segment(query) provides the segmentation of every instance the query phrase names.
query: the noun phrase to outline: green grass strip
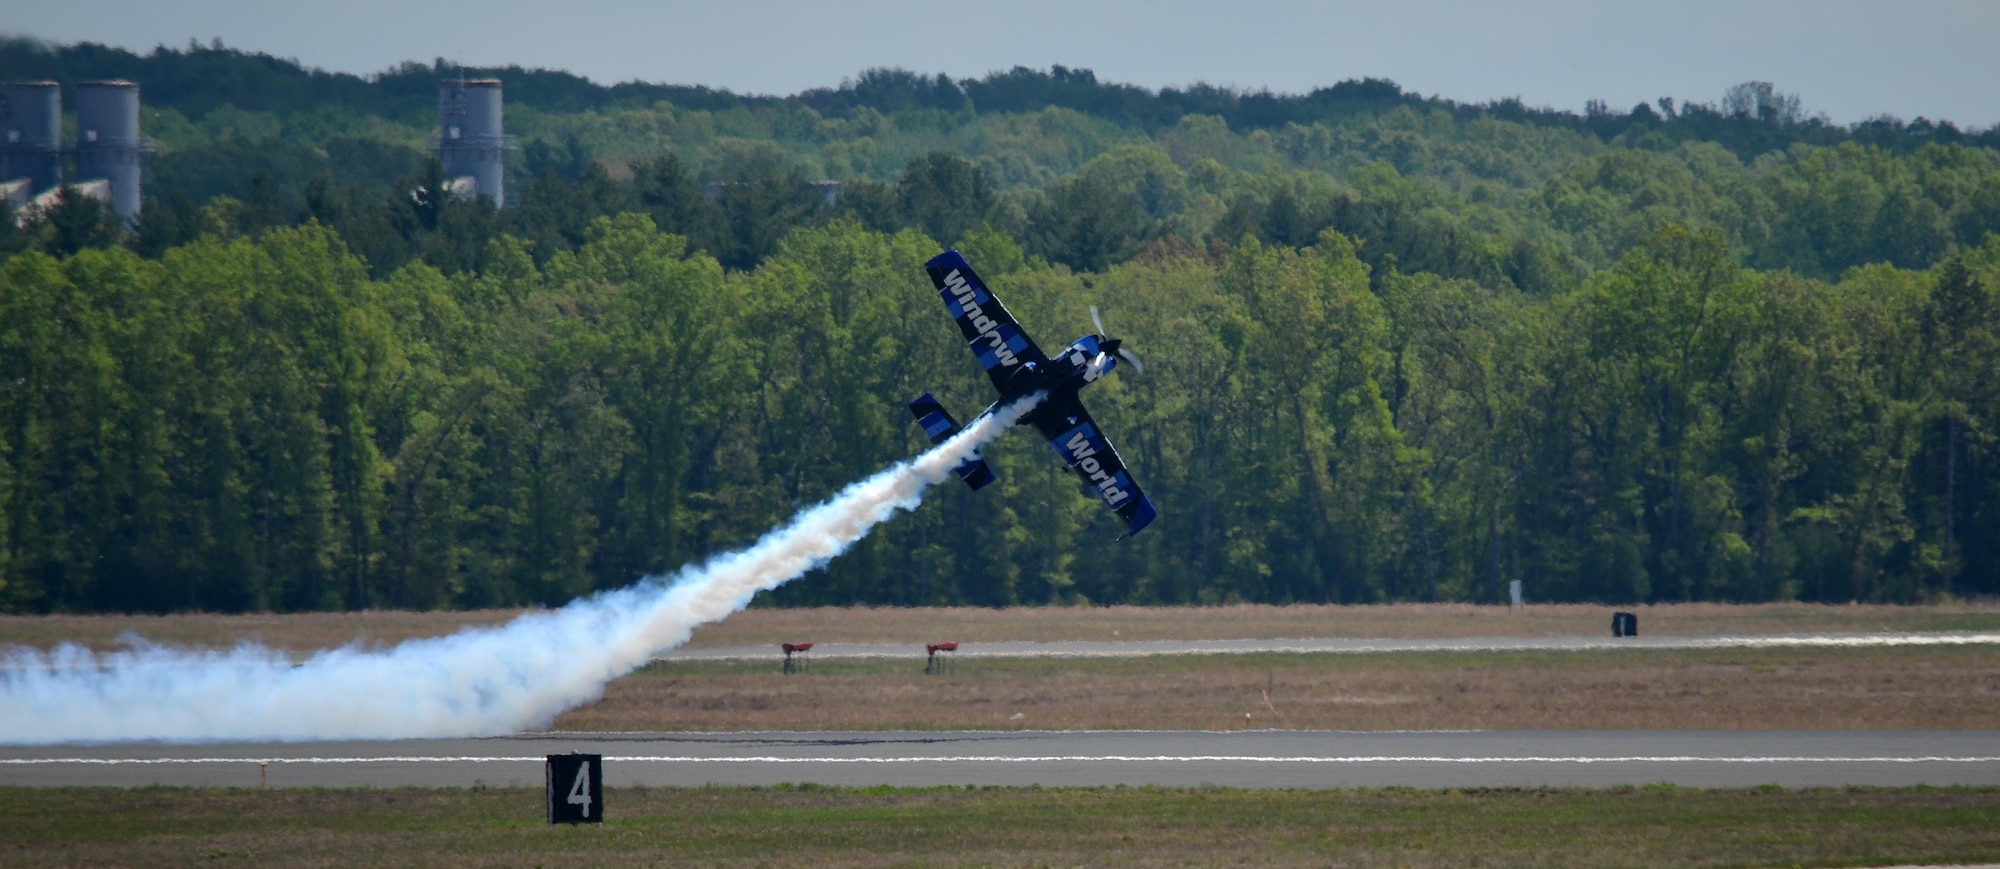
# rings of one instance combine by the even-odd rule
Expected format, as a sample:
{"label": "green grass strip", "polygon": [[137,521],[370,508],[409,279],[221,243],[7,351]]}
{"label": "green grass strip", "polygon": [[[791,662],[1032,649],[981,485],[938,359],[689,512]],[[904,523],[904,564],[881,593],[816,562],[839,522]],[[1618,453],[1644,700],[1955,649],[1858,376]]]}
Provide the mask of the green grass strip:
{"label": "green grass strip", "polygon": [[1827,866],[2000,861],[2000,788],[1694,790],[1681,788],[1283,791],[1218,789],[841,788],[801,785],[770,788],[611,789],[606,792],[607,822],[600,828],[549,828],[543,824],[542,790],[481,788],[432,790],[0,789],[0,866],[161,865],[607,866],[612,865],[830,866],[1134,865],[1385,866]]}

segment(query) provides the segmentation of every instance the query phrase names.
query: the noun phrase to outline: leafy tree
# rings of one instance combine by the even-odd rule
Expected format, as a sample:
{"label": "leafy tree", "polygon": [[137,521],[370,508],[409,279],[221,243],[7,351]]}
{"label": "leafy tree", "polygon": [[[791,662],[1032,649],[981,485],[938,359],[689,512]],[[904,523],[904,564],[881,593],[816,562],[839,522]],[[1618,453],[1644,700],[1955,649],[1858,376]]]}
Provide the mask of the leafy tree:
{"label": "leafy tree", "polygon": [[88,248],[105,248],[119,244],[123,239],[122,221],[104,201],[86,194],[77,186],[67,183],[59,187],[56,197],[39,215],[36,222],[45,238],[44,247],[55,256],[67,256]]}
{"label": "leafy tree", "polygon": [[910,162],[896,186],[896,202],[901,225],[912,227],[947,245],[962,238],[986,220],[998,201],[984,170],[972,161],[941,152],[933,152]]}
{"label": "leafy tree", "polygon": [[1768,81],[1749,81],[1731,87],[1726,93],[1721,105],[1722,111],[1729,116],[1741,119],[1751,119],[1784,126],[1797,125],[1806,119],[1798,96],[1780,92]]}
{"label": "leafy tree", "polygon": [[1994,386],[2000,378],[2000,302],[1988,276],[1973,272],[1963,257],[1953,257],[1937,268],[1935,289],[1920,316],[1923,339],[1923,366],[1929,378],[1936,422],[1928,427],[1941,429],[1941,515],[1934,519],[1941,533],[1937,551],[1926,559],[1933,561],[1943,591],[1950,593],[1964,558],[1958,526],[1966,518],[1960,474],[1961,454],[1969,445],[1982,454],[1993,439],[1996,409],[2000,409],[2000,391]]}
{"label": "leafy tree", "polygon": [[718,188],[719,223],[721,227],[716,256],[727,267],[745,270],[752,268],[776,250],[779,240],[794,227],[805,224],[825,207],[825,194],[808,181],[800,168],[771,153],[759,151],[745,157]]}
{"label": "leafy tree", "polygon": [[1130,256],[1155,234],[1156,224],[1148,219],[1136,198],[1120,194],[1106,180],[1086,173],[1052,186],[1029,213],[1028,250],[1079,271],[1099,271],[1118,261]]}
{"label": "leafy tree", "polygon": [[24,229],[21,216],[10,200],[0,196],[0,260],[27,249],[31,242],[31,236]]}
{"label": "leafy tree", "polygon": [[699,250],[717,251],[720,215],[693,177],[673,154],[668,154],[634,166],[633,194],[638,207],[650,216],[660,231],[682,236]]}

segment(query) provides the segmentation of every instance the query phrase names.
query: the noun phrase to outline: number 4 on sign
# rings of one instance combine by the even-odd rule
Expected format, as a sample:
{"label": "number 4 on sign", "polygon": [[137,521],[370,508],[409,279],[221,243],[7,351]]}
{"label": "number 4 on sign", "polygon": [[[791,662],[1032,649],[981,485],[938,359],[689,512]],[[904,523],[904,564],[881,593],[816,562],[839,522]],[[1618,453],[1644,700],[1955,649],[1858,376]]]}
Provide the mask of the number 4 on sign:
{"label": "number 4 on sign", "polygon": [[589,817],[590,813],[591,798],[590,794],[591,790],[589,775],[590,767],[588,763],[579,765],[576,777],[571,787],[566,800],[568,804],[578,806],[581,813],[584,817]]}
{"label": "number 4 on sign", "polygon": [[561,755],[549,755],[546,764],[545,786],[548,822],[552,824],[601,823],[604,811],[603,772],[600,755],[573,753]]}

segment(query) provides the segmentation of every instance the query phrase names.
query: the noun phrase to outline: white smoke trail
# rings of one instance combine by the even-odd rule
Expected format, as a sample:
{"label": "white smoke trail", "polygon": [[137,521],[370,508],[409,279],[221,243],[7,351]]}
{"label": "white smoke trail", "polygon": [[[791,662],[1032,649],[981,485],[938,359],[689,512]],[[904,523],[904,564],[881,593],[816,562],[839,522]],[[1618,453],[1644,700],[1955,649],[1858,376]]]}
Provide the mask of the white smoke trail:
{"label": "white smoke trail", "polygon": [[742,550],[550,611],[524,615],[504,625],[404,643],[378,652],[351,647],[320,652],[296,666],[275,649],[246,645],[227,652],[190,651],[146,645],[106,654],[67,644],[48,652],[19,647],[0,655],[0,744],[47,744],[80,742],[382,739],[497,735],[548,726],[560,712],[599,699],[605,683],[646,663],[655,653],[687,641],[694,627],[745,608],[756,592],[776,587],[828,562],[898,510],[915,509],[925,488],[951,477],[956,466],[999,435],[1041,400],[1039,392],[982,418],[931,451],[858,482]]}

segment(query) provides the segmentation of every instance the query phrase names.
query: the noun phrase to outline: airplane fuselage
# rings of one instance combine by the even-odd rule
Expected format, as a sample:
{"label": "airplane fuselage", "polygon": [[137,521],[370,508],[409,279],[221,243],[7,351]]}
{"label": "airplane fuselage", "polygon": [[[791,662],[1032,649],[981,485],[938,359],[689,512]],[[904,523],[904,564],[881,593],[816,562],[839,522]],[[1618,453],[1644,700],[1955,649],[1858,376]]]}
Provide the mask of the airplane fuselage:
{"label": "airplane fuselage", "polygon": [[[1088,335],[1079,339],[1059,354],[1054,355],[1043,365],[1022,361],[999,388],[1002,394],[998,404],[1006,404],[1037,391],[1078,390],[1101,379],[1116,367],[1116,357],[1100,349],[1101,335]],[[1018,424],[1028,424],[1025,418]]]}

